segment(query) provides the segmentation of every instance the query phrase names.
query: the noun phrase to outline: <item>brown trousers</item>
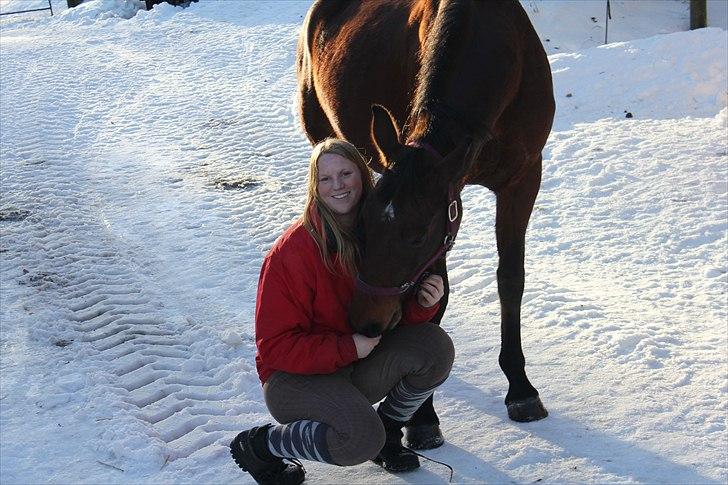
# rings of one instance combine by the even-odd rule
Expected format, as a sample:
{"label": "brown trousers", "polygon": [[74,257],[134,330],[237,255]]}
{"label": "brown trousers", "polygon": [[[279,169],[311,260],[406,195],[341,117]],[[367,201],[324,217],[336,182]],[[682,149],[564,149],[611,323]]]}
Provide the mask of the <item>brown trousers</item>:
{"label": "brown trousers", "polygon": [[385,334],[370,355],[332,374],[322,375],[305,375],[291,374],[280,371],[274,373],[263,386],[265,402],[272,416],[282,425],[304,419],[324,423],[330,426],[326,439],[331,458],[338,465],[347,466],[362,463],[375,457],[384,445],[385,433],[382,423],[372,405],[382,400],[393,387],[402,379],[415,388],[426,389],[441,383],[448,377],[454,358],[454,348],[450,337],[437,325],[430,323],[400,326]]}

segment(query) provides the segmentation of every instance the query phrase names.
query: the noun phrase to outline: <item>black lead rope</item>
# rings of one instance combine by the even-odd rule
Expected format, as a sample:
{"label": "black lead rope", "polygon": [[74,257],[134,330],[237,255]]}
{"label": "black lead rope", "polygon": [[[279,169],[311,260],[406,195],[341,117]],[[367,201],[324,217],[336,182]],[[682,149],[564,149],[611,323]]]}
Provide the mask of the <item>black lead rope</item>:
{"label": "black lead rope", "polygon": [[449,478],[448,483],[452,483],[452,480],[454,472],[453,468],[449,465],[445,463],[435,460],[415,451],[410,448],[406,447],[403,446],[403,448],[411,452],[420,457],[432,462],[442,465],[446,467],[450,470],[450,474]]}

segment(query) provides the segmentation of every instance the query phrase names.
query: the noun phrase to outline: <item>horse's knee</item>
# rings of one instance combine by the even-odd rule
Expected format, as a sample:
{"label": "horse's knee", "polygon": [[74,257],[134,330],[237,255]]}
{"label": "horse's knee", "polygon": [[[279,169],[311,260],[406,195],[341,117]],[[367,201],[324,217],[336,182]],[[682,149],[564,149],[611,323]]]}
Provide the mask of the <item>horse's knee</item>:
{"label": "horse's knee", "polygon": [[372,459],[379,453],[384,445],[386,436],[384,428],[380,418],[372,408],[370,413],[368,413],[364,416],[352,416],[352,420],[357,422],[345,438],[339,447],[330,450],[331,455],[337,465],[344,466],[351,466],[360,464]]}

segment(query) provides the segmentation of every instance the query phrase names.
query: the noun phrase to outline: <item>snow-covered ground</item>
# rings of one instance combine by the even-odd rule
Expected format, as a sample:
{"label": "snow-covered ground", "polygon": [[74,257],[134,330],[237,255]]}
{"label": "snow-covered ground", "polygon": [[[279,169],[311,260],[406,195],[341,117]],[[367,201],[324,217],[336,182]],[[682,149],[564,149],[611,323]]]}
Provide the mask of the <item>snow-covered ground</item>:
{"label": "snow-covered ground", "polygon": [[[227,444],[238,431],[269,420],[254,367],[253,312],[258,272],[264,252],[301,210],[309,147],[296,120],[294,58],[296,33],[309,2],[203,0],[185,9],[162,4],[147,13],[135,0],[95,0],[69,11],[64,0],[53,0],[55,16],[45,12],[0,17],[0,483],[252,483],[229,459]],[[605,2],[523,1],[550,55],[557,103],[555,126],[545,151],[543,183],[528,233],[523,332],[529,374],[551,415],[528,425],[509,421],[502,403],[507,383],[498,366],[499,312],[495,278],[494,199],[486,189],[471,186],[464,191],[465,219],[450,261],[453,295],[444,323],[458,350],[453,373],[435,397],[448,444],[426,454],[454,466],[456,483],[551,482],[727,483],[728,479],[728,150],[727,1],[710,2],[709,28],[688,33],[688,1],[613,2],[608,45],[603,47]],[[310,483],[446,483],[447,469],[425,461],[420,471],[395,477],[372,464],[343,468],[306,463]],[[1,0],[0,13],[40,4],[43,0]]]}

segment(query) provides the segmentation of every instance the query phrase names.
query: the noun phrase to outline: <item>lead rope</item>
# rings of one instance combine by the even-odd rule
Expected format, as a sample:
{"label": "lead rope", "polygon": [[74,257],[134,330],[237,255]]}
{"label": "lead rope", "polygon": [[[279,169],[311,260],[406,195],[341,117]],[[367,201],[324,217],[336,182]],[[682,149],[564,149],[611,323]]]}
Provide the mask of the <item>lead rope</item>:
{"label": "lead rope", "polygon": [[403,448],[411,452],[420,457],[432,462],[442,465],[446,467],[450,470],[450,474],[449,478],[448,483],[452,483],[452,480],[454,472],[453,468],[449,465],[443,462],[437,461],[407,447],[403,446]]}
{"label": "lead rope", "polygon": [[[438,461],[428,457],[410,448],[403,446],[401,446],[405,449],[420,457],[432,462],[442,465],[448,468],[450,472],[448,483],[452,483],[452,480],[454,472],[453,468],[449,465],[443,462]],[[303,464],[296,458],[285,458],[285,460],[289,461],[299,466],[304,470]]]}

